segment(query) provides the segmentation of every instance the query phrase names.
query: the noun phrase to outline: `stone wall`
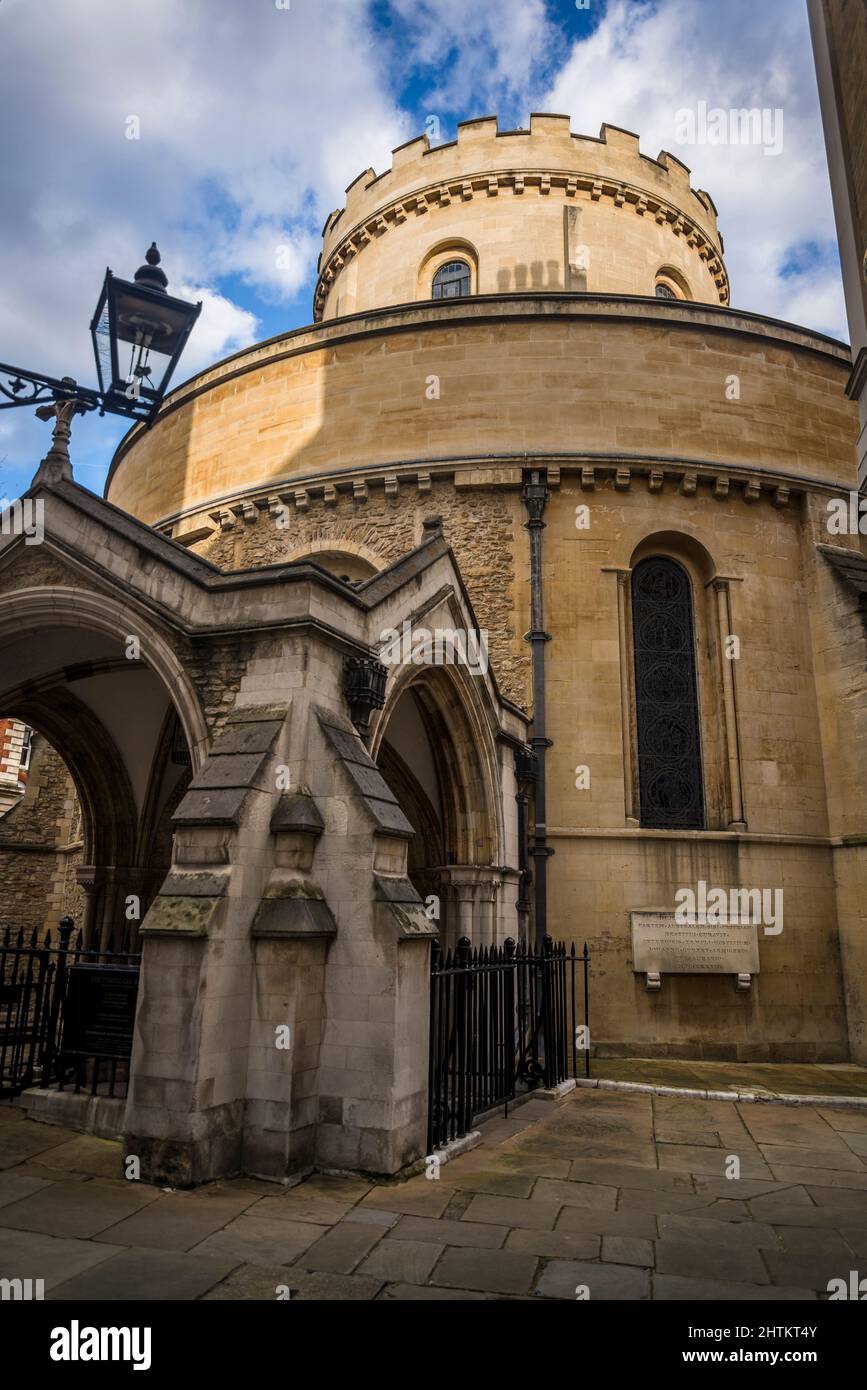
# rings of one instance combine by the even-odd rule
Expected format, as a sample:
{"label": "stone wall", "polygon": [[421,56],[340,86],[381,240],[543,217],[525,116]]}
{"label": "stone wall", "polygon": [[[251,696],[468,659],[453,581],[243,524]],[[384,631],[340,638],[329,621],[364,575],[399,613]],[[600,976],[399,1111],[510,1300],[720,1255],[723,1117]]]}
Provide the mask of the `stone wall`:
{"label": "stone wall", "polygon": [[424,517],[441,515],[445,537],[454,551],[480,626],[489,633],[489,655],[503,694],[524,707],[529,699],[529,655],[517,617],[517,582],[525,563],[522,506],[516,488],[521,472],[503,469],[502,476],[512,486],[496,488],[465,485],[473,481],[469,475],[456,487],[448,480],[434,480],[423,494],[405,488],[392,497],[371,488],[363,502],[339,492],[327,507],[316,501],[307,511],[291,510],[285,528],[266,512],[258,512],[252,525],[240,521],[193,546],[197,553],[224,569],[244,569],[309,556],[317,560],[313,545],[326,538],[332,550],[365,554],[382,569],[420,544]]}
{"label": "stone wall", "polygon": [[84,899],[74,873],[82,857],[81,812],[72,780],[60,756],[45,739],[35,734],[27,789],[19,804],[0,820],[0,931],[24,929],[27,934],[36,928],[40,935],[49,928],[54,933],[60,918],[68,914],[81,923]]}
{"label": "stone wall", "polygon": [[418,304],[298,331],[237,355],[172,393],[148,432],[137,425],[118,450],[108,486],[108,500],[151,524],[173,523],[177,540],[211,531],[223,510],[243,521],[245,510],[284,502],[293,511],[307,508],[311,496],[363,495],[365,489],[425,488],[435,475],[460,468],[519,467],[537,457],[557,462],[609,459],[705,463],[836,482],[850,474],[855,408],[843,391],[851,366],[847,350],[809,332],[717,308],[651,299],[620,301],[594,295],[539,295]]}

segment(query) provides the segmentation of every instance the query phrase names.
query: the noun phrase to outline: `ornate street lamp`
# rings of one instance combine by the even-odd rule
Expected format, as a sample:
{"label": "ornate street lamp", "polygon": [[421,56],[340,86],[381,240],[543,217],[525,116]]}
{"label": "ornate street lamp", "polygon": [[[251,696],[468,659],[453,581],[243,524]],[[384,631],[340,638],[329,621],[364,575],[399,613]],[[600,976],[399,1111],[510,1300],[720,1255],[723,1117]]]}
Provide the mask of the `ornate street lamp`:
{"label": "ornate street lamp", "polygon": [[55,414],[60,424],[61,412],[66,426],[73,415],[98,409],[100,414],[111,413],[149,422],[155,415],[202,306],[167,295],[168,278],[159,267],[160,255],[153,242],[132,282],[118,279],[108,270],[90,328],[100,389],[79,386],[71,377],[57,379],[0,363],[0,409],[39,405],[41,419]]}

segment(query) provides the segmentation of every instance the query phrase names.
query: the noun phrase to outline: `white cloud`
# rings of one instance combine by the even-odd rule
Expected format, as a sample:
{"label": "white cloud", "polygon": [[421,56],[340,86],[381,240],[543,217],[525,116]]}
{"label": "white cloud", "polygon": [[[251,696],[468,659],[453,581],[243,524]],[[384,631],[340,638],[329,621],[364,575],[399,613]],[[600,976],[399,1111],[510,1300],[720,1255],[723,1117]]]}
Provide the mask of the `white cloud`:
{"label": "white cloud", "polygon": [[469,115],[500,114],[504,128],[526,112],[532,88],[538,87],[539,71],[559,50],[557,34],[544,0],[500,0],[496,3],[467,4],[466,0],[392,0],[392,7],[409,28],[411,62],[436,71],[423,97],[430,105],[431,114],[460,112]]}
{"label": "white cloud", "polygon": [[[254,315],[230,301],[217,281],[234,277],[272,303],[289,304],[314,273],[324,215],[342,202],[346,185],[370,162],[390,163],[390,150],[409,135],[406,119],[387,94],[382,48],[371,41],[368,0],[292,0],[291,8],[220,0],[95,0],[70,4],[2,0],[0,21],[3,68],[0,113],[5,140],[0,232],[5,268],[0,300],[0,357],[54,375],[70,374],[87,383],[94,379],[88,328],[106,265],[130,277],[156,237],[173,293],[186,284],[203,285],[204,308],[179,369],[178,378],[253,339],[257,327]],[[44,429],[21,410],[2,451],[18,464],[26,481],[44,448]]]}
{"label": "white cloud", "polygon": [[211,365],[222,357],[248,346],[257,340],[259,321],[254,314],[209,288],[189,285],[182,282],[175,288],[181,297],[195,303],[202,302],[201,313],[184,354],[183,377],[189,377]]}
{"label": "white cloud", "polygon": [[[570,113],[573,130],[594,134],[604,121],[638,132],[644,152],[652,156],[667,148],[692,169],[693,186],[706,188],[718,207],[735,307],[790,320],[847,338],[841,279],[823,255],[806,261],[801,275],[782,275],[792,247],[813,242],[826,251],[836,238],[805,6],[786,0],[729,0],[724,8],[697,0],[662,0],[655,5],[628,0],[612,0],[600,25],[587,39],[575,43],[555,80],[542,97],[543,109]],[[695,109],[702,100],[711,108],[781,108],[783,115],[783,153],[768,157],[759,146],[677,144],[677,116],[682,107]]]}

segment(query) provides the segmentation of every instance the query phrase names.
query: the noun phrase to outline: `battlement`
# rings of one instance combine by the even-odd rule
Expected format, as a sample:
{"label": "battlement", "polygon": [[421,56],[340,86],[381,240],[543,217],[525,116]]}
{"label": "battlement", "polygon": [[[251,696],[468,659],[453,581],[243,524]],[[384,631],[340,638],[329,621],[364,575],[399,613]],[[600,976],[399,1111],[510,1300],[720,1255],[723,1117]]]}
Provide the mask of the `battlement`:
{"label": "battlement", "polygon": [[592,176],[589,187],[601,180],[613,180],[657,196],[693,220],[714,243],[718,241],[716,210],[710,195],[692,188],[688,166],[670,152],[662,151],[655,159],[641,153],[637,134],[604,123],[598,137],[572,134],[569,116],[539,113],[531,115],[529,130],[499,130],[497,117],[482,117],[460,123],[456,140],[432,147],[427,134],[416,137],[393,151],[391,168],[378,175],[371,168],[364,171],[347,187],[345,206],[330,213],[323,229],[323,265],[341,240],[397,202],[436,185],[449,185],[445,196],[472,196],[472,176],[535,172]]}

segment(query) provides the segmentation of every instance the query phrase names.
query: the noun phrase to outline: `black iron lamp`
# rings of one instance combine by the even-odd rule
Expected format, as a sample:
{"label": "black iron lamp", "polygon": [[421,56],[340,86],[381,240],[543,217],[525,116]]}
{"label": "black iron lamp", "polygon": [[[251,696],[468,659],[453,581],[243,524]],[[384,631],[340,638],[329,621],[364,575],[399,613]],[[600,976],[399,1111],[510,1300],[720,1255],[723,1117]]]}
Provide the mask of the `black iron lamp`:
{"label": "black iron lamp", "polygon": [[372,658],[348,657],[345,662],[344,681],[344,695],[349,706],[351,720],[362,737],[366,736],[372,711],[383,707],[385,703],[385,692],[388,670],[385,665]]}
{"label": "black iron lamp", "polygon": [[[167,292],[168,280],[160,265],[160,254],[154,242],[131,282],[117,278],[108,270],[90,327],[100,389],[79,386],[72,377],[57,379],[0,363],[0,410],[22,406],[65,407],[65,416],[97,410],[150,422],[155,415],[202,306],[172,297]],[[42,418],[53,412],[43,409]]]}
{"label": "black iron lamp", "polygon": [[102,291],[90,326],[103,409],[125,415],[149,414],[157,407],[163,396],[201,308],[201,302],[195,305],[167,295],[168,278],[160,266],[161,256],[154,242],[146,253],[146,261],[136,272],[132,282],[117,278],[107,269]]}

